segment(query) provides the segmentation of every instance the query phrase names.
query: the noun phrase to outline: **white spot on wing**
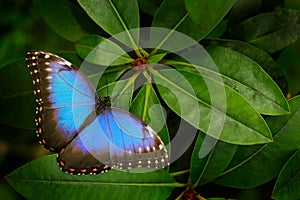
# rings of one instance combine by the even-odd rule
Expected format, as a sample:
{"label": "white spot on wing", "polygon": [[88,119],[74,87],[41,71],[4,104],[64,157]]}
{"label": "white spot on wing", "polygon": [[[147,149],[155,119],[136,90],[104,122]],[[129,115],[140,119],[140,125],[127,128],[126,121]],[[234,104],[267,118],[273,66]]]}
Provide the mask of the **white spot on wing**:
{"label": "white spot on wing", "polygon": [[65,60],[63,61],[60,61],[56,62],[62,65],[66,65],[70,67],[73,65],[69,62]]}
{"label": "white spot on wing", "polygon": [[50,56],[51,55],[47,54],[43,57],[46,59],[50,58]]}

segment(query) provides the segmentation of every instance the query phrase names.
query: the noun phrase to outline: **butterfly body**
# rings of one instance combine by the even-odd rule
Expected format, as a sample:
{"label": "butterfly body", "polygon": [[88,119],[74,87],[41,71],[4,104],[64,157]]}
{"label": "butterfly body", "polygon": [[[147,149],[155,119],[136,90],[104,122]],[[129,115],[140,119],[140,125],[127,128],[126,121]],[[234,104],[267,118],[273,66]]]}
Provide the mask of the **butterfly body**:
{"label": "butterfly body", "polygon": [[168,165],[168,154],[162,141],[153,129],[144,122],[129,112],[118,108],[111,107],[109,98],[104,96],[103,100],[99,98],[96,91],[89,81],[85,77],[73,64],[58,56],[47,52],[37,51],[29,51],[26,58],[28,67],[32,76],[36,100],[38,104],[36,121],[38,138],[45,148],[58,153],[57,161],[62,170],[74,174],[98,173],[106,171],[112,168],[124,169],[126,170],[138,167],[155,168],[162,168]]}

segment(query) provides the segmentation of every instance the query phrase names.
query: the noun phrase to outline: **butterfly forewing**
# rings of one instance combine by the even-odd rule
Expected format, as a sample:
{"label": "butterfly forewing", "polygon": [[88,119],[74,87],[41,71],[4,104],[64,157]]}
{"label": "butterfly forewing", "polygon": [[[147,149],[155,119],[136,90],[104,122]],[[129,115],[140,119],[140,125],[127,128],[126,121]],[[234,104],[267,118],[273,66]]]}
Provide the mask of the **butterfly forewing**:
{"label": "butterfly forewing", "polygon": [[[77,134],[78,124],[82,123],[90,112],[94,110],[95,104],[95,91],[92,87],[88,86],[88,83],[76,68],[69,62],[53,54],[40,51],[32,51],[28,53],[26,58],[27,64],[33,79],[34,91],[38,104],[36,122],[38,127],[37,132],[39,138],[42,144],[52,151],[58,151],[70,142]],[[73,109],[74,105],[78,108]],[[80,87],[75,88],[78,84]]]}

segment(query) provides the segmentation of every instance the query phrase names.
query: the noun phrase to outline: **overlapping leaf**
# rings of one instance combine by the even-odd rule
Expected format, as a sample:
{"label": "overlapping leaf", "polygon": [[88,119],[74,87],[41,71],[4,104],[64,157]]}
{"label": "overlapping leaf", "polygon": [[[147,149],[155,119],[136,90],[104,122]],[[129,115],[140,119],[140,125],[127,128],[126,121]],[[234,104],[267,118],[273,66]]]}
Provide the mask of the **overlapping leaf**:
{"label": "overlapping leaf", "polygon": [[93,20],[104,30],[111,35],[114,35],[125,31],[126,33],[123,35],[127,38],[122,37],[122,41],[124,41],[131,46],[134,50],[137,49],[137,45],[139,37],[138,31],[129,32],[130,29],[134,29],[139,27],[139,13],[138,4],[136,0],[130,0],[130,2],[126,1],[114,0],[92,0],[88,1],[82,0],[77,0],[82,7]]}
{"label": "overlapping leaf", "polygon": [[274,188],[273,195],[272,195],[274,199],[283,200],[297,200],[300,196],[300,192],[299,188],[300,184],[300,164],[299,166],[300,160],[300,151],[298,150],[288,161],[285,165],[281,171],[277,180]]}
{"label": "overlapping leaf", "polygon": [[246,146],[239,146],[233,159],[226,171],[222,173],[222,176],[215,181],[216,183],[227,186],[241,188],[251,188],[267,182],[279,174],[280,171],[284,164],[295,151],[300,148],[300,137],[299,133],[300,127],[300,98],[299,96],[289,100],[289,102],[291,109],[291,114],[287,115],[267,118],[267,122],[274,136],[274,142],[262,145]]}
{"label": "overlapping leaf", "polygon": [[262,67],[275,82],[276,82],[283,92],[283,93],[287,93],[287,81],[277,62],[266,52],[263,50],[252,45],[248,43],[237,40],[219,39],[215,39],[213,40],[206,40],[208,41],[210,45],[214,45],[223,46],[234,50],[248,57],[254,61]]}
{"label": "overlapping leaf", "polygon": [[289,113],[289,107],[287,102],[280,89],[268,75],[256,62],[241,54],[228,48],[214,46],[207,49],[218,68],[207,66],[197,66],[184,62],[168,61],[164,63],[174,66],[179,69],[183,69],[187,71],[196,71],[222,82],[232,88],[244,96],[251,104],[251,105],[261,113],[271,115],[277,115]]}
{"label": "overlapping leaf", "polygon": [[96,35],[89,35],[82,38],[75,44],[75,48],[78,55],[87,61],[96,64],[105,66],[120,65],[132,62],[133,60],[123,49],[116,44],[110,40],[100,36]]}
{"label": "overlapping leaf", "polygon": [[270,142],[272,141],[271,133],[263,119],[243,97],[233,90],[217,81],[191,72],[176,70],[163,70],[155,71],[153,70],[152,72],[159,91],[161,96],[170,108],[181,117],[200,130],[211,136],[226,142],[237,144],[254,144]]}
{"label": "overlapping leaf", "polygon": [[[220,21],[227,13],[233,5],[235,1],[236,0],[217,0],[213,1],[205,0],[184,0],[186,8],[188,12],[190,17],[195,24],[203,28],[201,29],[206,29],[211,26],[214,25],[218,24]],[[205,10],[207,12],[202,12]]]}
{"label": "overlapping leaf", "polygon": [[[201,185],[210,182],[221,174],[227,167],[235,153],[237,146],[228,144],[205,135],[202,132],[198,137],[194,148],[192,156],[190,174],[191,180],[194,185]],[[207,155],[202,153],[202,152],[207,153]]]}
{"label": "overlapping leaf", "polygon": [[259,112],[264,114],[271,115],[276,115],[287,114],[289,111],[289,107],[285,97],[282,93],[280,89],[269,76],[257,63],[245,56],[227,48],[221,47],[212,47],[207,49],[216,64],[220,74],[222,74],[223,79],[225,83],[233,88],[243,95]]}
{"label": "overlapping leaf", "polygon": [[294,42],[299,38],[300,34],[300,12],[297,10],[289,10],[279,10],[275,12],[265,13],[258,15],[248,19],[233,27],[229,30],[231,35],[236,38],[244,40],[249,42],[265,50],[270,53],[275,52],[285,47]]}
{"label": "overlapping leaf", "polygon": [[96,175],[92,175],[80,176],[67,174],[60,171],[56,163],[56,155],[50,155],[35,160],[19,168],[10,174],[6,176],[6,179],[14,189],[28,199],[86,199],[87,197],[92,200],[95,199],[133,199],[166,199],[171,193],[174,187],[180,187],[182,184],[177,183],[164,169],[148,173],[131,173],[112,170],[107,173]]}
{"label": "overlapping leaf", "polygon": [[[162,27],[167,28],[181,32],[189,36],[198,41],[205,37],[220,21],[229,10],[231,7],[234,1],[230,0],[227,1],[221,0],[217,2],[214,2],[207,0],[196,1],[192,0],[179,0],[175,1],[171,0],[165,0],[161,5],[155,15],[152,24],[153,27]],[[210,6],[215,8],[213,9],[206,9],[204,13],[200,10],[202,6]],[[188,9],[185,9],[185,4]],[[201,19],[199,22],[199,17]]]}
{"label": "overlapping leaf", "polygon": [[[88,33],[85,29],[89,29],[91,31],[95,30],[95,26],[89,18],[85,16],[83,11],[78,8],[74,5],[67,1],[56,0],[48,1],[35,0],[34,5],[37,10],[43,18],[50,26],[54,31],[66,39],[74,42],[82,37]],[[55,14],[52,12],[55,11]]]}

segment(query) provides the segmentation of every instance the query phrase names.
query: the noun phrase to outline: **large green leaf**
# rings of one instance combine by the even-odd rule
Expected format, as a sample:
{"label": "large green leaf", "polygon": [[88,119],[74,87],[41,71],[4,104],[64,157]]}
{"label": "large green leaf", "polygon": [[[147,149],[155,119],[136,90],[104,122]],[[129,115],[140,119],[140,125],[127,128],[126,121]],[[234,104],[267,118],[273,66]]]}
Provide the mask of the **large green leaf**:
{"label": "large green leaf", "polygon": [[187,71],[197,71],[204,75],[223,81],[223,83],[235,90],[245,97],[251,104],[256,109],[261,113],[271,115],[279,115],[289,113],[289,107],[286,99],[280,89],[262,68],[255,62],[244,55],[225,47],[214,46],[207,49],[215,63],[218,69],[208,66],[196,66],[186,62],[179,61],[179,62],[170,60],[165,63]]}
{"label": "large green leaf", "polygon": [[289,113],[289,107],[286,99],[282,93],[280,89],[263,69],[255,62],[247,57],[239,53],[228,48],[220,47],[211,47],[207,49],[209,53],[213,59],[219,71],[222,75],[224,83],[230,86],[243,95],[260,113],[270,115],[278,115],[285,114]]}
{"label": "large green leaf", "polygon": [[289,10],[280,10],[273,12],[260,14],[248,19],[233,27],[229,31],[233,37],[247,41],[271,53],[279,50],[285,47],[294,42],[299,38],[300,34],[300,11],[296,10]]}
{"label": "large green leaf", "polygon": [[191,19],[195,24],[200,26],[202,30],[208,29],[208,26],[212,28],[219,23],[231,8],[236,0],[217,0],[213,1],[207,0],[184,0],[186,8]]}
{"label": "large green leaf", "polygon": [[49,156],[45,156],[31,162],[19,168],[6,176],[6,179],[14,189],[28,199],[95,199],[119,199],[166,199],[171,193],[174,187],[179,187],[183,185],[176,182],[164,169],[148,173],[131,173],[112,170],[106,173],[97,175],[90,175],[80,176],[67,174],[60,171],[56,163],[56,155],[51,155]]}
{"label": "large green leaf", "polygon": [[79,9],[74,5],[69,2],[71,1],[54,0],[50,1],[34,0],[34,5],[37,10],[43,18],[50,26],[54,31],[66,39],[74,42],[75,41],[87,34],[86,28],[93,30],[93,25],[89,19],[85,16],[83,11]]}
{"label": "large green leaf", "polygon": [[0,117],[0,122],[2,123],[21,128],[34,129],[34,117],[36,104],[34,98],[33,91],[33,87],[31,79],[28,68],[26,66],[25,59],[20,60],[7,65],[0,70],[0,110],[1,108]]}
{"label": "large green leaf", "polygon": [[139,13],[138,4],[136,0],[125,1],[119,0],[92,0],[88,1],[84,0],[78,0],[79,3],[91,18],[104,30],[111,35],[114,35],[126,31],[125,38],[122,37],[122,41],[131,41],[125,44],[131,43],[131,47],[135,50],[137,49],[137,44],[139,31],[129,32],[130,29],[134,29],[139,27]]}
{"label": "large green leaf", "polygon": [[103,37],[96,35],[89,35],[82,38],[76,42],[75,47],[76,51],[80,57],[81,57],[87,61],[96,64],[106,66],[119,65],[133,62],[134,60],[120,47],[115,43]]}
{"label": "large green leaf", "polygon": [[166,124],[166,120],[161,106],[158,97],[155,92],[155,91],[150,83],[146,83],[140,90],[133,101],[130,108],[130,112],[134,114],[144,121],[158,133],[162,139],[165,144],[169,144],[170,140],[167,127]]}
{"label": "large green leaf", "polygon": [[192,125],[207,134],[213,137],[229,143],[240,144],[244,145],[271,142],[272,138],[271,134],[264,120],[254,108],[241,96],[237,92],[223,84],[208,77],[198,74],[190,72],[177,70],[160,70],[158,71],[152,70],[152,72],[160,94],[169,107],[177,114]]}
{"label": "large green leaf", "polygon": [[[231,160],[235,153],[237,145],[231,145],[221,141],[216,141],[216,139],[209,137],[211,136],[206,136],[202,133],[200,133],[197,139],[193,152],[191,161],[191,165],[190,174],[191,178],[190,179],[194,185],[202,185],[206,183],[210,182],[218,176],[222,172],[226,169]],[[201,154],[207,149],[211,150],[207,156]]]}
{"label": "large green leaf", "polygon": [[[184,0],[176,0],[178,1],[170,0],[165,0],[161,5],[155,15],[153,20],[152,27],[162,27],[181,32],[189,36],[195,40],[199,41],[203,38],[221,21],[224,16],[229,10],[232,5],[233,1],[231,0],[226,1],[226,3],[218,1],[216,5],[210,1],[206,0],[197,1],[191,0],[184,2]],[[191,19],[188,13],[185,8],[185,2],[191,15],[195,21]],[[209,9],[205,8],[205,6],[209,6]],[[193,8],[195,5],[194,4],[198,7]],[[201,17],[201,21],[197,21],[200,19]],[[217,8],[213,6],[217,6]],[[200,23],[194,23],[198,22]]]}
{"label": "large green leaf", "polygon": [[278,85],[283,91],[284,94],[287,93],[287,86],[288,88],[287,81],[283,73],[279,67],[278,63],[266,52],[263,50],[248,43],[236,40],[220,39],[216,40],[216,39],[212,40],[205,40],[211,45],[215,45],[227,47],[236,51],[250,58],[262,67],[268,74]]}
{"label": "large green leaf", "polygon": [[273,199],[284,200],[295,200],[299,199],[300,195],[300,189],[299,191],[300,185],[300,164],[299,166],[300,160],[300,150],[298,150],[288,161],[285,165],[281,171],[274,187],[273,194]]}
{"label": "large green leaf", "polygon": [[216,183],[230,187],[243,188],[251,188],[260,185],[269,181],[273,178],[278,175],[284,164],[295,151],[300,148],[300,137],[299,133],[300,127],[300,96],[290,99],[289,102],[291,109],[291,114],[287,115],[270,117],[266,120],[274,136],[274,142],[262,145],[246,146],[239,146],[233,159],[226,171],[222,173],[222,176],[215,181]]}

